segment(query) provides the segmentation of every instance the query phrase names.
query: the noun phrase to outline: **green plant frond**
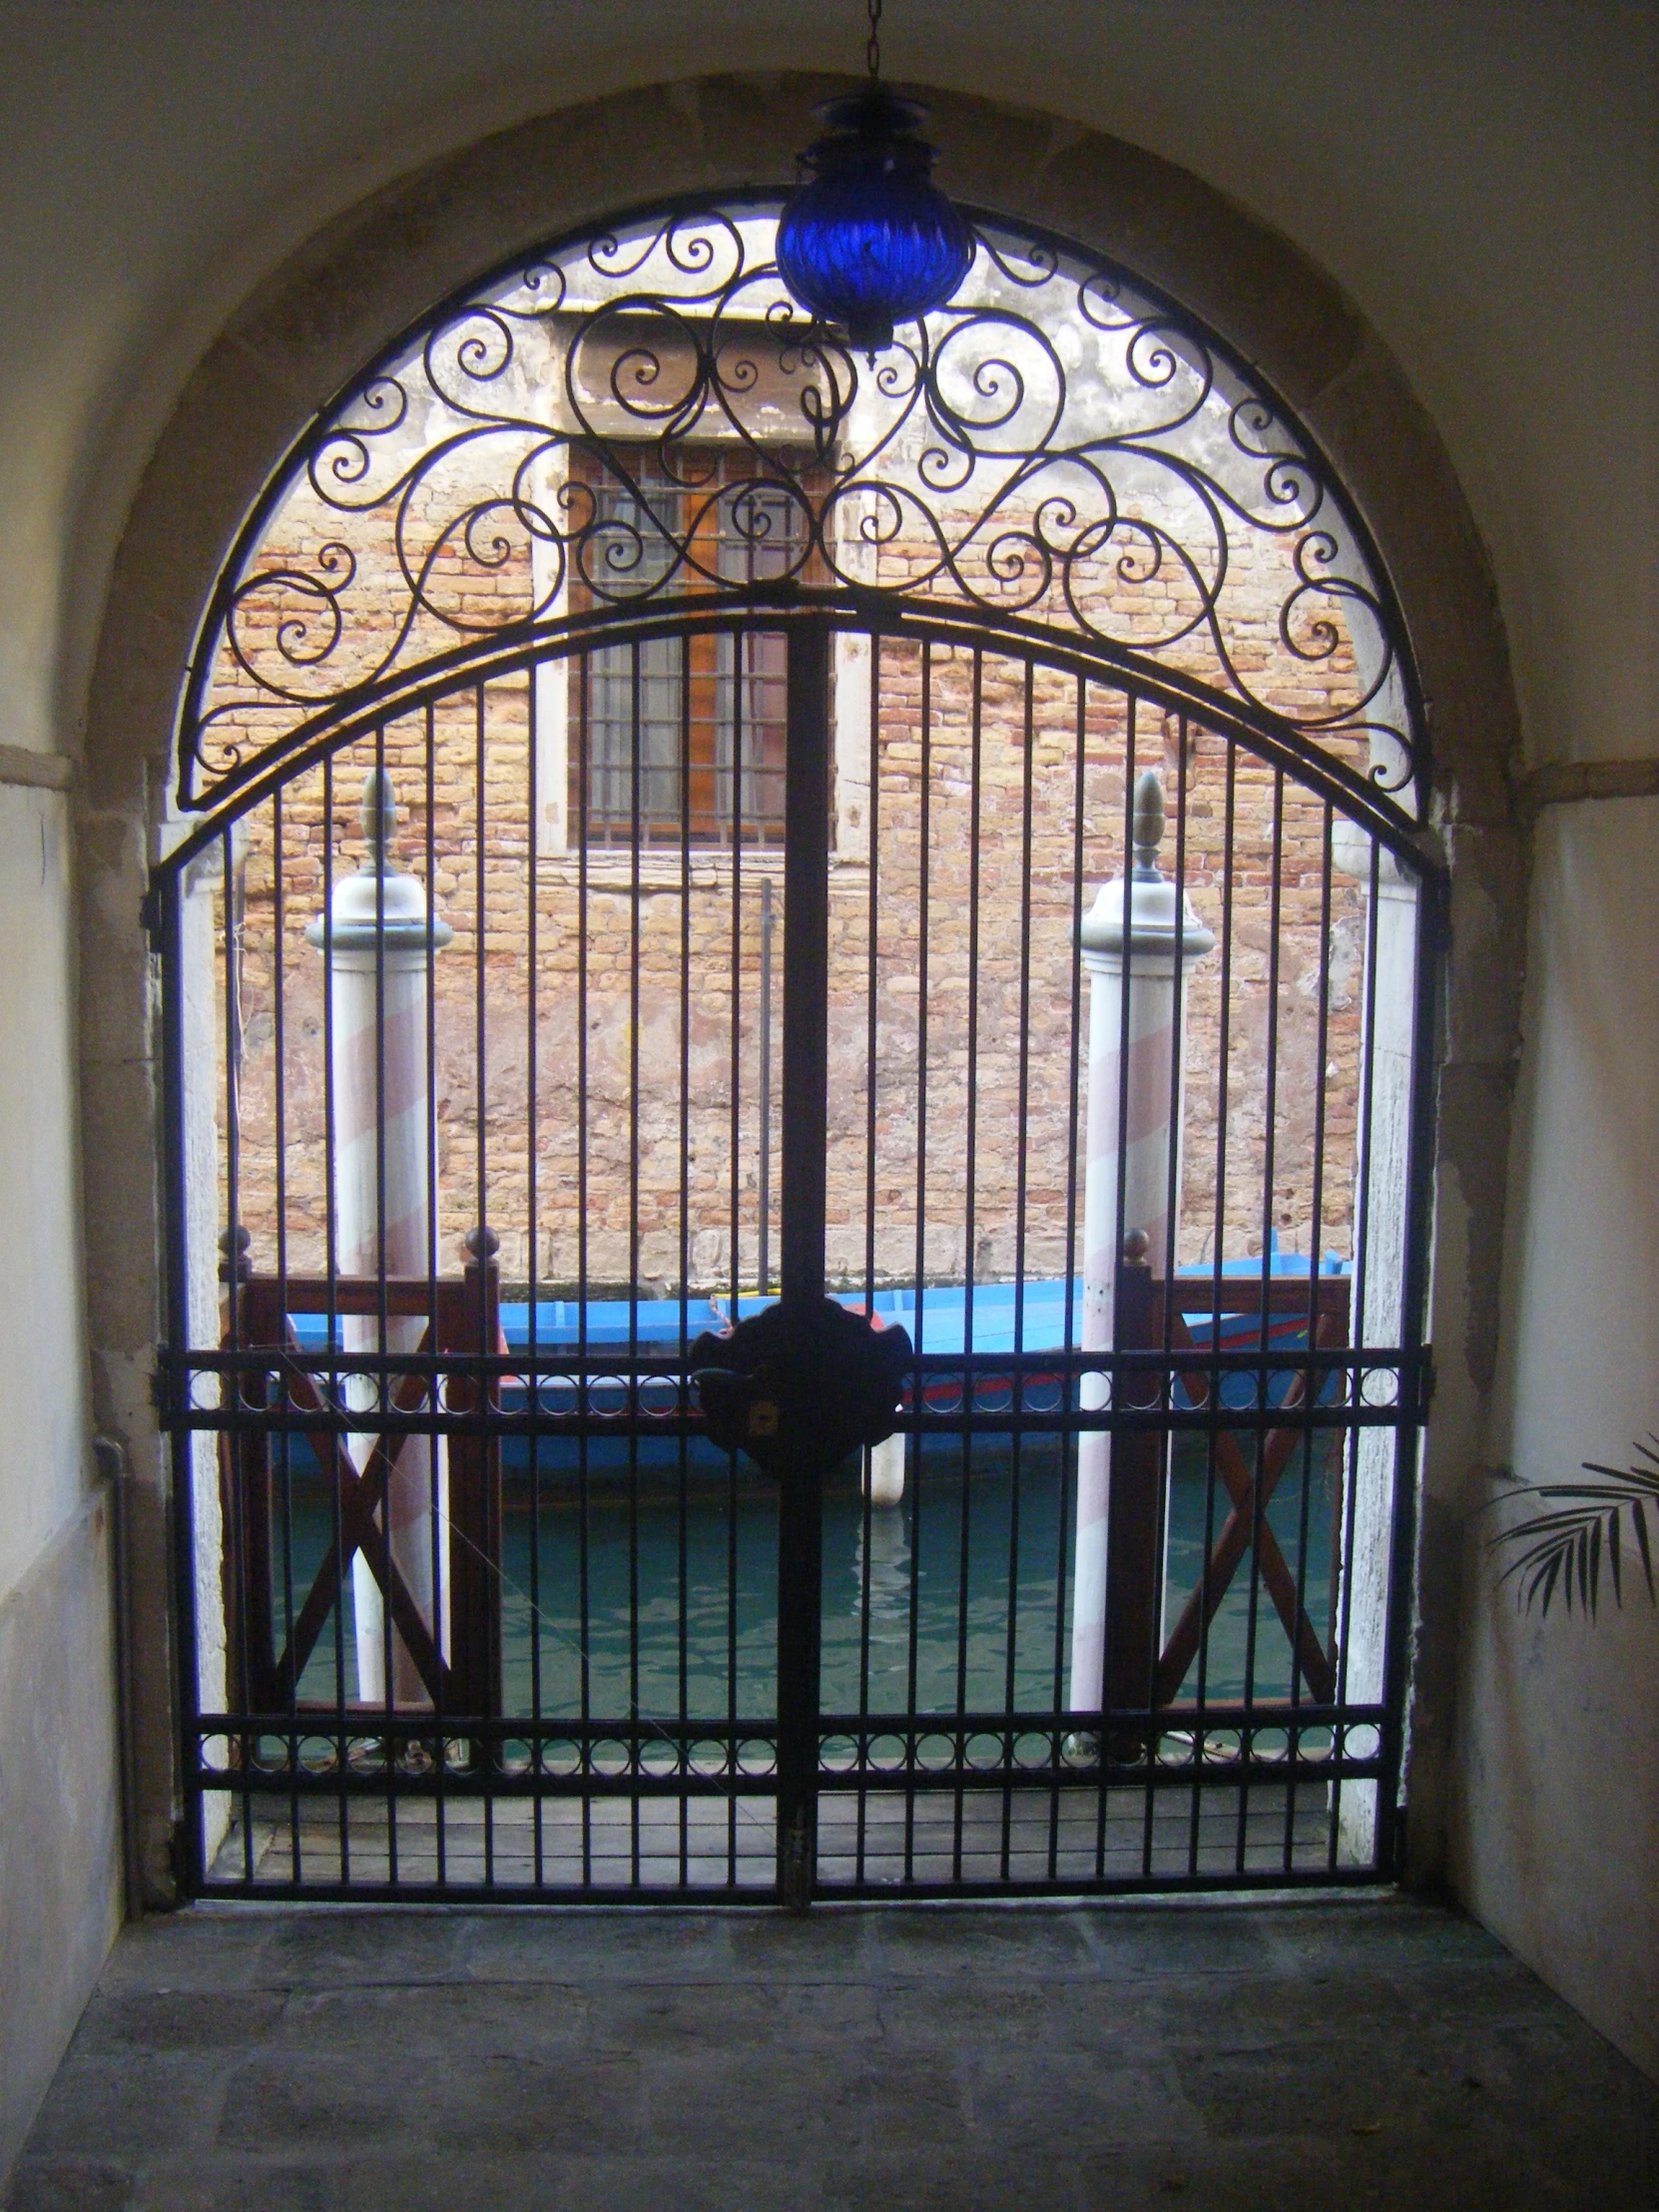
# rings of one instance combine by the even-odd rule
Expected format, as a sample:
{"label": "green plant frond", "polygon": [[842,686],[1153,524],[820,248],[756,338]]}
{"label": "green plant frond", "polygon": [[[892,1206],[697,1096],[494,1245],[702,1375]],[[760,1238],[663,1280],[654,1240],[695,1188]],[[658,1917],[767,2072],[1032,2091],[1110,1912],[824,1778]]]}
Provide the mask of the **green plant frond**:
{"label": "green plant frond", "polygon": [[[1564,1562],[1564,1554],[1558,1553],[1548,1561],[1547,1570],[1534,1579],[1528,1590],[1526,1601],[1529,1611],[1533,1596],[1542,1582],[1541,1617],[1547,1616],[1548,1606]],[[1567,1587],[1568,1611],[1571,1605],[1569,1576]]]}
{"label": "green plant frond", "polygon": [[1645,1515],[1637,1512],[1633,1517],[1636,1537],[1641,1557],[1650,1602],[1659,1604],[1659,1592],[1656,1592],[1653,1562]]}
{"label": "green plant frond", "polygon": [[1583,1462],[1584,1472],[1607,1475],[1622,1494],[1634,1493],[1646,1496],[1659,1497],[1659,1472],[1638,1468],[1619,1469],[1592,1462]]}
{"label": "green plant frond", "polygon": [[1583,1484],[1541,1484],[1534,1487],[1531,1494],[1545,1498],[1578,1499],[1643,1503],[1647,1501],[1646,1492],[1633,1490],[1626,1486],[1609,1483]]}
{"label": "green plant frond", "polygon": [[1621,1516],[1616,1513],[1609,1516],[1607,1527],[1607,1546],[1609,1570],[1615,1605],[1622,1610],[1623,1594],[1620,1549],[1620,1532]]}
{"label": "green plant frond", "polygon": [[1593,1620],[1599,1611],[1604,1554],[1614,1605],[1622,1609],[1624,1601],[1624,1517],[1627,1513],[1650,1602],[1659,1604],[1647,1514],[1650,1507],[1659,1520],[1659,1435],[1631,1447],[1651,1465],[1620,1469],[1584,1461],[1583,1473],[1605,1478],[1594,1482],[1524,1483],[1501,1469],[1507,1488],[1488,1503],[1512,1502],[1521,1495],[1548,1503],[1548,1509],[1531,1513],[1492,1533],[1487,1548],[1512,1552],[1498,1579],[1515,1582],[1517,1602],[1528,1612],[1536,1605],[1542,1618],[1559,1590],[1569,1615],[1576,1607]]}
{"label": "green plant frond", "polygon": [[1536,1516],[1495,1533],[1489,1540],[1493,1547],[1530,1537],[1562,1531],[1575,1531],[1602,1517],[1602,1509],[1581,1507]]}

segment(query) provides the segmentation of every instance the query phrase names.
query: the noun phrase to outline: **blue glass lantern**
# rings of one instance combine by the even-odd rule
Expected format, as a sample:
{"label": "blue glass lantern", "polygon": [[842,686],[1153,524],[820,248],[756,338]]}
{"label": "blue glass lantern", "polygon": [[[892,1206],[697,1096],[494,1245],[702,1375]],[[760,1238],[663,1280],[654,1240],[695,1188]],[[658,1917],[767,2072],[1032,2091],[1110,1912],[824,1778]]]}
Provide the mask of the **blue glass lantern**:
{"label": "blue glass lantern", "polygon": [[929,178],[935,151],[915,134],[925,110],[874,85],[868,91],[831,102],[818,112],[830,129],[802,159],[813,175],[792,197],[780,219],[776,250],[780,272],[793,296],[817,319],[843,330],[852,345],[870,352],[891,344],[895,324],[917,318],[950,298],[971,266],[975,246],[967,223]]}

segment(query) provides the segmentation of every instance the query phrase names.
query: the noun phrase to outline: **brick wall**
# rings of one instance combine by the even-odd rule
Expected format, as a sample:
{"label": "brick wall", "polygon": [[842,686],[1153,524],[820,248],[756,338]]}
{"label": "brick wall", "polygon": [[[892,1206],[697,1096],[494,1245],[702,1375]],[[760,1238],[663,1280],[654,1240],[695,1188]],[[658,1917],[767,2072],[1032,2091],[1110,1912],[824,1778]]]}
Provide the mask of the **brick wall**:
{"label": "brick wall", "polygon": [[[729,1285],[735,1211],[741,1276],[756,1276],[760,880],[770,874],[782,918],[781,852],[731,857],[695,852],[683,911],[678,854],[651,852],[635,899],[627,855],[557,856],[533,850],[531,684],[520,676],[450,700],[423,718],[389,724],[378,754],[399,788],[402,859],[430,883],[455,940],[435,961],[441,1265],[452,1265],[457,1238],[487,1211],[510,1279],[610,1283],[678,1284]],[[922,837],[921,649],[892,643],[881,650],[875,780],[874,1168],[867,1157],[870,887],[862,845],[838,854],[831,877],[830,1259],[836,1275],[860,1275],[870,1243],[879,1277],[914,1275],[918,1178],[925,1174],[921,1266],[928,1278],[992,1277],[1058,1274],[1066,1259],[1070,1164],[1077,690],[1070,676],[1038,670],[1028,703],[1022,667],[989,653],[979,665],[976,799],[973,654],[932,650],[926,841]],[[1183,1259],[1259,1252],[1266,1225],[1304,1252],[1312,1236],[1317,1126],[1324,1121],[1319,1246],[1349,1251],[1366,903],[1352,876],[1333,877],[1323,1075],[1320,1050],[1324,806],[1241,753],[1235,761],[1225,1145],[1217,1207],[1223,950],[1218,946],[1191,978]],[[242,939],[241,1213],[262,1266],[276,1258],[276,1024],[284,1036],[282,1177],[289,1267],[319,1266],[324,1248],[321,959],[301,935],[323,902],[324,777],[309,769],[280,796],[280,991],[275,898],[279,827],[270,804],[250,817]],[[1354,685],[1347,642],[1314,671],[1278,637],[1289,555],[1270,544],[1230,577],[1225,640],[1234,663],[1270,705],[1307,711]],[[1122,695],[1090,685],[1084,703],[1081,851],[1084,905],[1122,862],[1128,718]],[[1199,730],[1186,746],[1185,866],[1189,896],[1211,928],[1223,929],[1227,746]],[[528,549],[508,522],[486,560],[451,545],[433,561],[430,589],[451,616],[488,628],[525,611],[531,587]],[[1165,573],[1088,580],[1122,635],[1168,634],[1198,612],[1197,595]],[[392,636],[399,604],[384,536],[361,525],[349,598],[359,667]],[[314,567],[339,529],[306,492],[274,525],[265,564]],[[335,757],[330,794],[334,868],[357,866],[357,801],[374,745]],[[1164,864],[1174,867],[1180,737],[1164,717],[1138,710],[1134,765],[1162,767],[1171,806]],[[260,738],[247,680],[225,671],[217,698],[252,743]],[[1213,682],[1218,657],[1201,630],[1168,657]],[[922,548],[883,548],[876,582],[914,577]],[[280,611],[276,599],[244,626],[251,647],[270,646]],[[779,1016],[774,1025],[773,1188],[776,1205]]]}

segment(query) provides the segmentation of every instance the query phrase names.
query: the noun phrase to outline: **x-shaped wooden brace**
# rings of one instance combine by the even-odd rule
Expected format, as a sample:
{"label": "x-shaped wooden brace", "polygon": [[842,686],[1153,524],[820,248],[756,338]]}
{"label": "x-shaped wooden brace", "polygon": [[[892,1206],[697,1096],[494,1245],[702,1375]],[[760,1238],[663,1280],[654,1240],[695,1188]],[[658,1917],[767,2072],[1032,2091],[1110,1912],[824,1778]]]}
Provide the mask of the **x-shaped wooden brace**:
{"label": "x-shaped wooden brace", "polygon": [[[389,1479],[406,1437],[378,1437],[360,1475],[355,1470],[337,1432],[324,1429],[304,1431],[322,1470],[337,1486],[339,1502],[338,1528],[290,1631],[289,1642],[275,1670],[274,1689],[278,1703],[287,1704],[338,1594],[344,1569],[360,1550],[380,1586],[393,1622],[434,1705],[443,1703],[449,1672],[374,1519],[384,1506]],[[326,1410],[309,1375],[296,1364],[281,1370],[289,1397],[303,1411]],[[419,1375],[400,1378],[391,1395],[392,1410],[417,1412],[426,1393],[429,1380]],[[430,1350],[430,1328],[417,1349],[423,1354]],[[290,1327],[284,1330],[289,1350],[298,1351]]]}
{"label": "x-shaped wooden brace", "polygon": [[[1217,1429],[1215,1439],[1216,1462],[1232,1504],[1198,1586],[1192,1591],[1159,1661],[1155,1683],[1155,1703],[1172,1703],[1199,1649],[1202,1633],[1217,1611],[1245,1555],[1254,1541],[1261,1575],[1296,1654],[1298,1666],[1316,1703],[1335,1702],[1335,1667],[1299,1601],[1296,1583],[1265,1515],[1301,1432],[1279,1428],[1264,1435],[1253,1476],[1231,1430]],[[1339,1339],[1335,1319],[1322,1313],[1314,1331],[1314,1346],[1330,1350]],[[1207,1403],[1211,1383],[1205,1375],[1188,1373],[1182,1378],[1196,1404]],[[1172,1344],[1198,1352],[1183,1317],[1172,1315]],[[1306,1371],[1295,1378],[1283,1409],[1299,1406],[1306,1396]]]}

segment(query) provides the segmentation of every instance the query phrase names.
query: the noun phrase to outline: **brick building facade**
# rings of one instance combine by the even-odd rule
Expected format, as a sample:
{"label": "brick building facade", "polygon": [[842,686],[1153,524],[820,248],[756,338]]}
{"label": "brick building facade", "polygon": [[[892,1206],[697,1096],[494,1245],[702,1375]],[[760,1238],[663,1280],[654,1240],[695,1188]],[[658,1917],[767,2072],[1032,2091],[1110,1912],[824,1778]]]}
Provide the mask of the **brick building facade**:
{"label": "brick building facade", "polygon": [[[1075,913],[1123,863],[1128,760],[1162,770],[1188,896],[1220,941],[1190,978],[1182,1261],[1258,1254],[1270,1229],[1288,1249],[1351,1252],[1367,904],[1354,838],[1329,834],[1324,801],[1200,728],[996,650],[884,641],[872,686],[867,640],[842,638],[835,662],[835,820],[830,891],[830,1268],[837,1280],[989,1279],[1060,1274],[1082,1194],[1071,1067]],[[779,776],[737,836],[704,819],[684,847],[672,822],[633,854],[628,836],[594,833],[596,676],[560,661],[463,691],[308,770],[250,815],[240,860],[239,1017],[220,1031],[240,1054],[240,1214],[261,1266],[275,1264],[279,1179],[289,1268],[320,1267],[326,1252],[322,962],[302,933],[324,903],[324,842],[336,871],[359,864],[358,797],[368,767],[389,770],[403,811],[397,845],[455,935],[433,962],[439,1266],[452,1266],[458,1237],[487,1217],[510,1281],[717,1290],[756,1282],[759,1240],[762,881],[783,913]],[[386,512],[366,511],[343,550],[339,515],[302,481],[270,524],[259,565],[275,575],[348,575],[349,647],[367,666],[402,622],[417,655],[423,620],[484,632],[548,609],[548,532],[500,489],[534,457],[525,438],[511,452],[488,440],[420,481],[427,558],[413,620]],[[1322,639],[1283,622],[1296,594],[1294,539],[1258,533],[1235,559],[1216,606],[1227,657],[1265,705],[1305,717],[1357,697],[1359,680],[1339,604],[1318,603]],[[1130,643],[1190,632],[1163,661],[1207,682],[1221,673],[1196,589],[1150,537],[1073,569],[1069,587]],[[946,595],[928,544],[900,536],[864,554],[868,581]],[[579,471],[542,459],[534,496],[565,531],[596,510]],[[324,610],[278,591],[245,609],[242,638],[256,653],[283,621],[325,624]],[[220,671],[221,738],[261,742],[251,686],[228,660]],[[770,1191],[777,1195],[781,958],[774,982]],[[780,761],[777,685],[745,758]],[[725,462],[727,513],[755,473]],[[285,1142],[276,1156],[278,1027]],[[1331,749],[1364,770],[1364,740],[1343,738]],[[1065,620],[1057,589],[1032,611]],[[836,525],[856,545],[857,510]]]}

